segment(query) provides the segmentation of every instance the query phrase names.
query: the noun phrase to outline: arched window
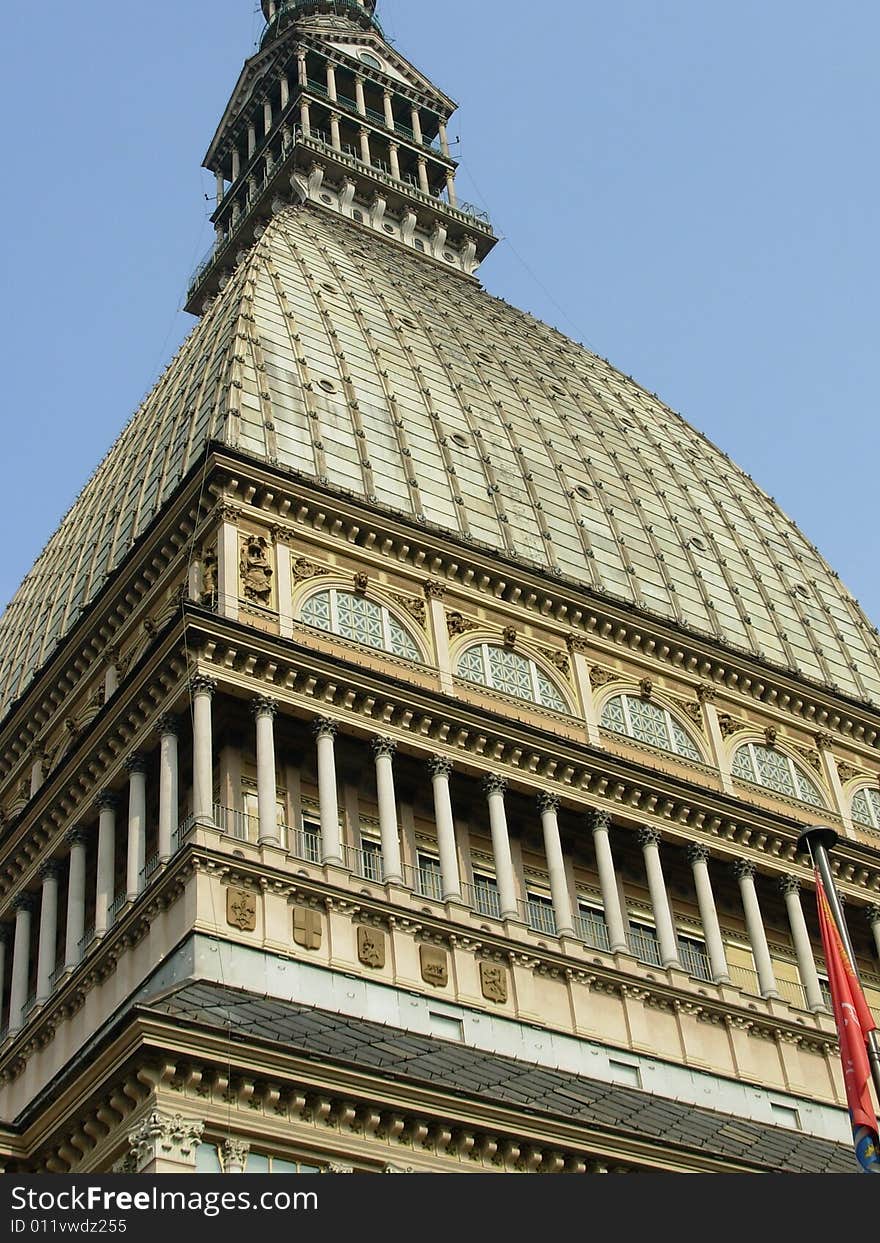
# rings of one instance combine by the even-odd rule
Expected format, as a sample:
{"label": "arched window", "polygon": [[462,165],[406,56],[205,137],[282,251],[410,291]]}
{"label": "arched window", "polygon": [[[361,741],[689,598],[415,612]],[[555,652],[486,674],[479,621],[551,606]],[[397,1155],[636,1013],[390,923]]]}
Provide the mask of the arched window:
{"label": "arched window", "polygon": [[458,663],[458,675],[467,680],[559,712],[568,713],[568,707],[561,693],[534,661],[506,648],[494,644],[484,643],[468,648],[461,656]]}
{"label": "arched window", "polygon": [[738,749],[733,759],[732,772],[734,776],[765,788],[819,807],[825,807],[825,802],[816,785],[790,758],[780,751],[758,743],[747,743]]}
{"label": "arched window", "polygon": [[608,730],[631,737],[648,745],[700,762],[704,758],[688,734],[667,709],[653,702],[623,693],[612,698],[604,705],[600,724]]}
{"label": "arched window", "polygon": [[859,790],[853,795],[851,807],[852,819],[861,824],[880,831],[880,790],[868,787]]}
{"label": "arched window", "polygon": [[341,589],[331,588],[310,596],[302,606],[301,617],[304,622],[314,627],[409,660],[420,661],[420,652],[414,640],[408,632],[385,606],[368,599]]}

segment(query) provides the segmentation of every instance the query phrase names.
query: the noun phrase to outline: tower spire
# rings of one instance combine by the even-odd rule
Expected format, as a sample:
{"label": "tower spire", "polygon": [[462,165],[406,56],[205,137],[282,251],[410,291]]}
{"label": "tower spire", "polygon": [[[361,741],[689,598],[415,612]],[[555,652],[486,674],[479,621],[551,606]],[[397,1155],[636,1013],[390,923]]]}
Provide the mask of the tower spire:
{"label": "tower spire", "polygon": [[187,308],[198,315],[277,212],[294,205],[332,212],[436,261],[470,276],[497,240],[486,214],[459,201],[448,124],[458,105],[387,43],[375,14],[376,0],[261,0],[266,26],[258,54],[247,61],[204,162],[216,177],[215,243],[190,286]]}

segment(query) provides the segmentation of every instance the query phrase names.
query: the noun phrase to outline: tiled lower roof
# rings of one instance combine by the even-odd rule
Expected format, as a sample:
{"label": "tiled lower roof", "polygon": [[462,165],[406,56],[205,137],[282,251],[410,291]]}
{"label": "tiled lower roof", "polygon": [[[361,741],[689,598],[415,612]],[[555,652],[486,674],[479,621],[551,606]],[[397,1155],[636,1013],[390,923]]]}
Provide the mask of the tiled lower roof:
{"label": "tiled lower roof", "polygon": [[200,1026],[224,1030],[235,1042],[257,1041],[284,1046],[285,1051],[334,1064],[380,1072],[388,1077],[454,1093],[457,1097],[520,1109],[586,1125],[610,1135],[631,1135],[637,1142],[661,1142],[673,1150],[725,1159],[758,1171],[806,1173],[851,1173],[857,1171],[852,1150],[830,1141],[661,1098],[639,1090],[525,1062],[368,1021],[202,981],[188,981],[169,992],[141,1003],[141,1008]]}

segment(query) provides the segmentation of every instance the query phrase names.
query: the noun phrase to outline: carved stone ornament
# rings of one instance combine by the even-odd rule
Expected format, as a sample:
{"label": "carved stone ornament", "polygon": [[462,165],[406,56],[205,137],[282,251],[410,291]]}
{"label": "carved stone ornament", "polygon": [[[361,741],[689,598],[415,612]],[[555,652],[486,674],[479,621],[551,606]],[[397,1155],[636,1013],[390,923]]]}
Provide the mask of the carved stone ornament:
{"label": "carved stone ornament", "polygon": [[696,689],[697,700],[702,704],[715,702],[717,696],[717,692],[716,688],[708,684],[701,684]]}
{"label": "carved stone ornament", "polygon": [[614,680],[617,676],[614,671],[609,670],[597,665],[591,667],[589,676],[591,685],[594,689],[598,688]]}
{"label": "carved stone ornament", "polygon": [[433,987],[439,988],[447,986],[449,980],[448,959],[446,951],[440,948],[422,944],[420,948],[420,962],[422,979]]}
{"label": "carved stone ornament", "polygon": [[779,732],[777,728],[770,726],[765,728],[764,733],[766,744],[769,748],[773,748],[776,746]]}
{"label": "carved stone ornament", "polygon": [[589,649],[589,644],[586,637],[575,633],[569,633],[566,637],[566,644],[570,652],[577,652],[583,654],[587,653]]}
{"label": "carved stone ornament", "polygon": [[742,731],[747,728],[746,724],[730,714],[719,714],[718,720],[720,732],[724,738],[728,737]]}
{"label": "carved stone ornament", "polygon": [[184,1117],[179,1114],[169,1115],[154,1111],[129,1135],[130,1148],[138,1173],[155,1160],[167,1160],[182,1164],[195,1164],[195,1154],[202,1137],[205,1125],[203,1121]]}
{"label": "carved stone ornament", "polygon": [[321,949],[323,934],[323,919],[318,911],[308,907],[302,907],[296,906],[293,911],[293,938],[295,943],[301,947],[311,951]]}
{"label": "carved stone ornament", "polygon": [[509,995],[507,970],[503,965],[495,962],[483,961],[480,965],[480,976],[483,996],[488,1000],[498,1004],[506,1004]]}
{"label": "carved stone ornament", "polygon": [[248,890],[230,886],[227,890],[227,921],[230,926],[235,927],[242,931],[254,931],[256,927],[256,895]]}
{"label": "carved stone ornament", "polygon": [[365,595],[369,588],[369,576],[363,572],[354,574],[353,581],[354,591],[358,594]]}
{"label": "carved stone ornament", "polygon": [[395,592],[390,592],[391,598],[398,604],[424,629],[427,624],[427,606],[424,598],[415,597]]}
{"label": "carved stone ornament", "polygon": [[510,649],[515,647],[517,640],[517,631],[515,627],[505,627],[502,633],[504,646]]}
{"label": "carved stone ornament", "polygon": [[445,584],[436,580],[427,580],[423,586],[423,591],[426,599],[443,599],[446,593],[447,589]]}
{"label": "carved stone ornament", "polygon": [[479,624],[467,618],[460,612],[457,611],[447,612],[447,628],[450,636],[455,636],[470,632],[479,628]]}
{"label": "carved stone ornament", "polygon": [[330,571],[304,557],[300,557],[293,562],[292,569],[293,580],[297,583],[307,581],[316,577],[320,577],[329,575]]}
{"label": "carved stone ornament", "polygon": [[273,585],[274,571],[270,563],[270,543],[265,537],[248,535],[241,540],[240,573],[242,598],[267,609],[271,606]]}
{"label": "carved stone ornament", "polygon": [[857,778],[869,776],[866,771],[855,767],[845,761],[837,761],[837,768],[839,776],[842,782],[846,782]]}
{"label": "carved stone ornament", "polygon": [[647,700],[651,699],[653,692],[653,683],[651,679],[645,678],[640,681],[639,686],[640,694],[642,698]]}
{"label": "carved stone ornament", "polygon": [[363,965],[373,969],[383,969],[386,962],[386,951],[385,936],[383,932],[375,928],[364,926],[359,926],[357,939],[359,960]]}
{"label": "carved stone ornament", "polygon": [[216,550],[213,546],[202,549],[201,560],[201,575],[200,598],[202,603],[211,604],[215,600],[217,591],[218,559]]}
{"label": "carved stone ornament", "polygon": [[545,658],[561,673],[566,676],[570,673],[570,660],[567,654],[555,648],[547,648],[545,647],[540,649]]}
{"label": "carved stone ornament", "polygon": [[798,746],[796,749],[800,756],[821,776],[822,774],[822,765],[821,758],[818,752],[811,748]]}

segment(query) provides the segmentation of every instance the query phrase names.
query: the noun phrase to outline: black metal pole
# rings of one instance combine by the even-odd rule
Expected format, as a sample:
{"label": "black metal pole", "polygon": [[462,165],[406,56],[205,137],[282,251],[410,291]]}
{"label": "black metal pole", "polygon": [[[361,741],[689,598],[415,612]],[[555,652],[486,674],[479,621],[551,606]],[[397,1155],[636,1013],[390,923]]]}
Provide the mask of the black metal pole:
{"label": "black metal pole", "polygon": [[[833,916],[856,977],[861,984],[858,968],[841,901],[834,882],[828,851],[838,844],[839,837],[835,831],[825,826],[814,826],[800,835],[799,845],[812,856],[818,868]],[[872,1077],[878,1102],[880,1104],[880,1040],[875,1030],[867,1038],[867,1048]]]}

